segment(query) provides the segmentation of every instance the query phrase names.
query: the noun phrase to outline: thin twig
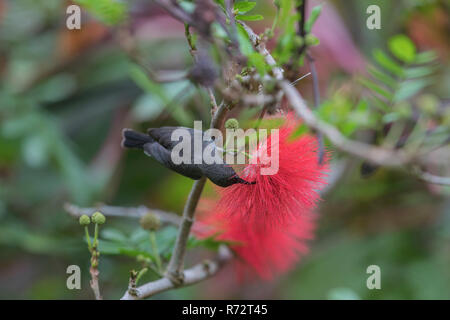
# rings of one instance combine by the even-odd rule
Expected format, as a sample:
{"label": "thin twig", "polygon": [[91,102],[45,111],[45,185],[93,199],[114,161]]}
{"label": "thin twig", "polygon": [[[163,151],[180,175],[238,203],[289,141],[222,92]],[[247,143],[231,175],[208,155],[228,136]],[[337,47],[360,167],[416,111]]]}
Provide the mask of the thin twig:
{"label": "thin twig", "polygon": [[[300,19],[298,23],[298,34],[304,41],[306,34],[305,26],[306,18],[306,0],[301,0],[301,1],[297,7],[297,11],[300,15]],[[303,54],[307,47],[305,43],[305,41],[302,46],[300,48],[298,52],[299,56]]]}
{"label": "thin twig", "polygon": [[208,93],[210,99],[211,107],[211,116],[213,117],[216,112],[217,112],[218,108],[217,102],[215,98],[214,94],[211,88],[207,87],[206,89]]}
{"label": "thin twig", "polygon": [[[311,55],[307,52],[306,54],[309,64],[312,76],[313,81],[313,85],[314,107],[318,108],[320,104],[320,92],[318,76],[316,69],[314,60]],[[319,147],[319,164],[322,164],[324,159],[325,153],[325,149],[323,135],[320,131],[319,133],[318,131],[317,136]],[[303,1],[306,2],[306,0]]]}
{"label": "thin twig", "polygon": [[417,174],[420,179],[426,182],[433,184],[448,186],[450,186],[450,177],[445,177],[434,175],[430,173],[420,170],[418,170]]}
{"label": "thin twig", "polygon": [[184,23],[191,24],[189,25],[195,26],[196,24],[191,15],[184,10],[171,0],[154,0],[155,4],[156,3],[163,8],[174,18]]}

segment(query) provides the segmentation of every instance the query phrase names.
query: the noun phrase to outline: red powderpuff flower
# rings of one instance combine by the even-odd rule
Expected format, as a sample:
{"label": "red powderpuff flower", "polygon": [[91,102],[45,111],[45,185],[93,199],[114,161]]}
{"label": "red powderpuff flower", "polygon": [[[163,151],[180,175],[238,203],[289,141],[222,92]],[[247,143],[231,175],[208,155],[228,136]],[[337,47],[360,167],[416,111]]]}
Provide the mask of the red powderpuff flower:
{"label": "red powderpuff flower", "polygon": [[324,177],[326,170],[326,164],[319,165],[317,150],[317,140],[307,134],[296,140],[291,138],[293,130],[292,126],[286,125],[279,130],[279,140],[272,144],[271,136],[266,143],[261,143],[256,151],[255,155],[270,154],[278,149],[279,169],[274,175],[261,175],[261,169],[268,165],[262,161],[247,165],[240,175],[243,179],[257,183],[249,185],[239,184],[233,185],[221,191],[221,197],[215,206],[210,203],[208,207],[213,209],[200,218],[201,224],[209,227],[201,232],[197,232],[197,236],[202,237],[214,236],[219,240],[230,242],[230,247],[237,255],[235,262],[241,277],[256,272],[262,279],[271,279],[275,274],[287,271],[308,251],[307,240],[312,239],[315,226],[314,217],[312,213],[314,207],[319,198],[318,190],[325,184]]}
{"label": "red powderpuff flower", "polygon": [[[320,197],[318,192],[325,184],[325,174],[327,170],[326,158],[322,165],[318,162],[318,146],[316,138],[306,134],[296,139],[291,138],[294,130],[293,126],[286,125],[279,129],[279,138],[277,142],[271,135],[267,140],[260,143],[254,155],[258,158],[256,164],[248,164],[239,175],[243,179],[256,183],[251,185],[236,184],[222,190],[218,206],[224,213],[233,216],[239,216],[240,219],[253,225],[262,225],[267,228],[274,226],[278,227],[287,225],[296,219],[300,215],[313,209]],[[261,174],[262,169],[271,166],[262,160],[264,153],[272,158],[278,154],[278,172],[270,175]]]}
{"label": "red powderpuff flower", "polygon": [[219,212],[215,211],[215,213],[207,213],[200,222],[206,224],[211,228],[207,233],[197,234],[200,237],[206,237],[214,235],[217,240],[226,241],[230,243],[229,247],[235,252],[236,256],[234,263],[240,280],[254,277],[255,273],[261,278],[267,280],[271,279],[276,275],[290,270],[300,258],[308,252],[307,240],[312,239],[314,234],[315,224],[315,218],[313,214],[308,211],[296,216],[290,224],[284,228],[265,228],[261,226],[257,227],[252,225],[247,221],[242,221],[236,216],[230,216],[223,212]]}

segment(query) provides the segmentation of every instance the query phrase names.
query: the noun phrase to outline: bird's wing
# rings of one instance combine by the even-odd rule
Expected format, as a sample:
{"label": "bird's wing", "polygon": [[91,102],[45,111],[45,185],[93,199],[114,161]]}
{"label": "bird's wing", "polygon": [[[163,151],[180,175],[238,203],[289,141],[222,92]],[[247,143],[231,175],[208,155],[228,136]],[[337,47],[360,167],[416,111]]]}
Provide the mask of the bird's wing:
{"label": "bird's wing", "polygon": [[177,140],[173,141],[172,138],[172,133],[176,130],[186,130],[186,134],[187,133],[193,137],[194,130],[190,128],[182,127],[162,127],[160,128],[152,128],[148,129],[148,134],[160,144],[166,148],[167,149],[172,150],[174,146],[178,144],[180,140]]}
{"label": "bird's wing", "polygon": [[203,174],[202,173],[198,166],[191,164],[181,164],[177,165],[173,163],[171,156],[171,151],[167,149],[163,146],[157,142],[152,143],[148,143],[144,145],[144,152],[148,155],[152,157],[166,167],[176,172],[192,179],[197,180],[201,178]]}

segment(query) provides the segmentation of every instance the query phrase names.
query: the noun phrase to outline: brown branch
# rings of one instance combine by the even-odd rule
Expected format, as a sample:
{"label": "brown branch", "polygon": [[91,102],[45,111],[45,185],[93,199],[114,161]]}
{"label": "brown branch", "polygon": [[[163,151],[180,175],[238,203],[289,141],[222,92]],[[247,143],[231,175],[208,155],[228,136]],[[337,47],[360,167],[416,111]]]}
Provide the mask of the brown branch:
{"label": "brown branch", "polygon": [[215,260],[207,260],[184,271],[182,277],[184,281],[177,285],[167,278],[162,278],[148,283],[136,288],[135,295],[132,295],[127,291],[121,299],[124,300],[140,300],[171,289],[192,285],[207,279],[216,274],[220,269],[231,257],[231,253],[226,246],[219,247],[219,253]]}
{"label": "brown branch", "polygon": [[173,251],[165,276],[172,282],[178,285],[184,282],[183,275],[184,260],[186,252],[186,248],[191,228],[193,224],[194,220],[195,211],[206,181],[206,177],[203,177],[196,181],[195,181],[191,190],[183,211],[182,220]]}
{"label": "brown branch", "polygon": [[[183,271],[184,265],[184,260],[186,253],[186,247],[192,225],[193,225],[195,212],[197,206],[206,181],[206,177],[202,177],[202,178],[194,182],[187,201],[184,208],[180,227],[169,265],[168,266],[165,275],[173,283],[180,286],[185,280],[183,279],[184,275]],[[212,118],[210,127],[217,129],[221,127],[226,113],[227,107],[223,103],[215,113]]]}
{"label": "brown branch", "polygon": [[[90,269],[91,278],[90,283],[91,288],[94,293],[96,301],[97,300],[101,300],[103,299],[100,292],[99,285],[99,279],[98,281],[99,272],[98,267],[95,267],[91,266]],[[99,251],[94,251],[93,253],[94,255],[94,252],[98,252]]]}

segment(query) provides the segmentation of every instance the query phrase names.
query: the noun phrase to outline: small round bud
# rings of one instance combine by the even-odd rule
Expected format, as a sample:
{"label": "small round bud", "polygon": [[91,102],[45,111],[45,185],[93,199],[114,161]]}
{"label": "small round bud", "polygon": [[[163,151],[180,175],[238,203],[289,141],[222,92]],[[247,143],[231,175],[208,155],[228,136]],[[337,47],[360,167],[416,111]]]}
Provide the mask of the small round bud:
{"label": "small round bud", "polygon": [[312,34],[308,34],[307,36],[306,34],[305,41],[306,45],[311,46],[315,46],[319,44],[320,43],[319,39]]}
{"label": "small round bud", "polygon": [[294,44],[299,48],[303,46],[305,43],[305,42],[302,37],[298,36],[295,36],[294,40]]}
{"label": "small round bud", "polygon": [[237,129],[239,128],[239,124],[238,120],[234,118],[231,118],[226,121],[225,126],[228,129]]}
{"label": "small round bud", "polygon": [[105,223],[106,219],[104,215],[98,211],[92,215],[92,222],[97,224],[101,225]]}
{"label": "small round bud", "polygon": [[267,28],[264,33],[265,36],[269,38],[272,38],[274,35],[274,33],[272,29],[268,28]]}
{"label": "small round bud", "polygon": [[146,214],[140,219],[140,224],[143,229],[151,231],[155,231],[159,229],[160,225],[161,225],[160,220],[156,215],[150,212]]}
{"label": "small round bud", "polygon": [[80,215],[79,221],[80,225],[85,226],[89,225],[90,223],[90,219],[88,215],[82,215],[81,217]]}

